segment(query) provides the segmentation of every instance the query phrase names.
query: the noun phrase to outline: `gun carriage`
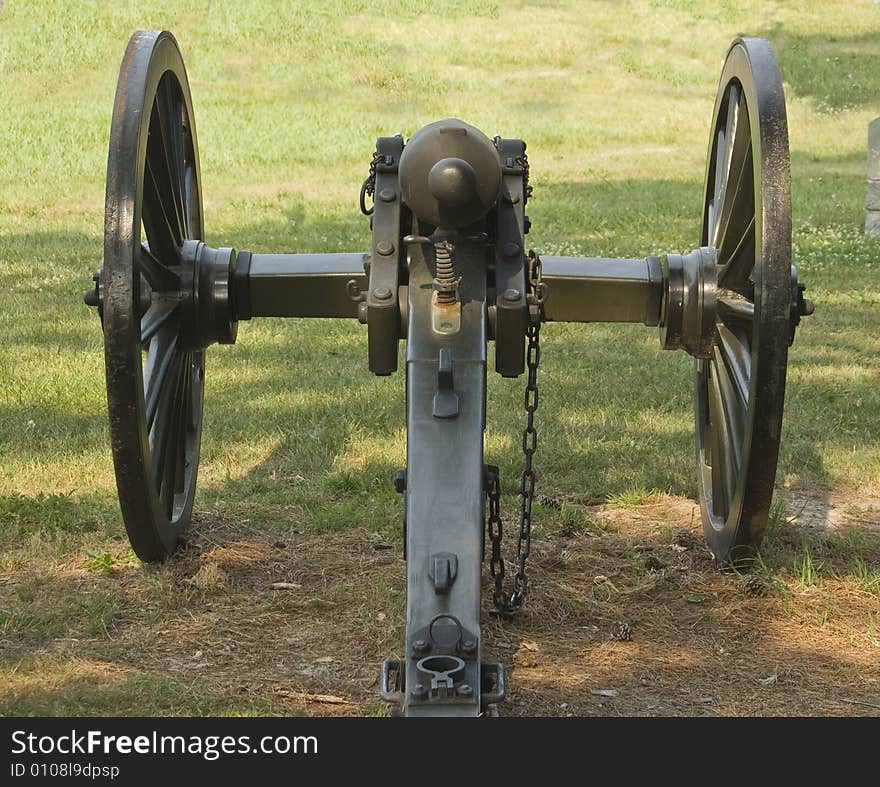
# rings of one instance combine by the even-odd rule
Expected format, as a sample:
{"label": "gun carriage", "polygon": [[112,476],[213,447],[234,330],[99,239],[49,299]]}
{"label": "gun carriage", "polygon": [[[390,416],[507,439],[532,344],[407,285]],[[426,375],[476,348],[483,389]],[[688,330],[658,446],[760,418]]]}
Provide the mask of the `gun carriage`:
{"label": "gun carriage", "polygon": [[[764,39],[737,39],[727,53],[712,118],[699,247],[688,253],[657,253],[637,260],[543,256],[527,249],[529,169],[524,140],[488,136],[456,118],[433,122],[405,141],[400,135],[379,138],[361,194],[361,209],[370,216],[371,242],[367,251],[338,254],[260,254],[205,244],[198,146],[190,91],[179,47],[169,32],[135,32],[123,58],[112,119],[106,195],[104,260],[85,301],[99,310],[103,326],[111,442],[122,514],[133,549],[146,562],[172,555],[191,519],[198,467],[207,348],[235,342],[240,321],[267,317],[352,318],[367,326],[369,370],[383,376],[397,371],[399,341],[405,341],[407,464],[393,479],[403,498],[407,591],[405,656],[381,665],[380,692],[406,715],[477,715],[506,694],[503,667],[481,662],[481,565],[488,550],[494,615],[511,616],[526,598],[531,513],[534,494],[541,325],[552,321],[637,323],[657,329],[661,346],[693,355],[697,478],[704,533],[718,565],[737,564],[753,556],[762,539],[772,497],[781,431],[788,350],[801,317],[813,311],[791,264],[791,213],[787,124],[780,72],[771,46]],[[484,462],[488,342],[495,342],[494,371],[505,377],[526,376],[520,524],[511,586],[501,556],[500,482],[497,469]]]}

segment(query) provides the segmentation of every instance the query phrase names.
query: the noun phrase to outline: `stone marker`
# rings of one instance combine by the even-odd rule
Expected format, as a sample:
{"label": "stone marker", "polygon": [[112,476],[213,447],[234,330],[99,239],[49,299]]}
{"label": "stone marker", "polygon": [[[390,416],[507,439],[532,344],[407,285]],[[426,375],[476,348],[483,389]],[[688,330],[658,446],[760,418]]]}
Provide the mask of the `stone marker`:
{"label": "stone marker", "polygon": [[868,131],[867,185],[866,190],[866,209],[865,232],[870,235],[880,235],[880,116],[869,124]]}

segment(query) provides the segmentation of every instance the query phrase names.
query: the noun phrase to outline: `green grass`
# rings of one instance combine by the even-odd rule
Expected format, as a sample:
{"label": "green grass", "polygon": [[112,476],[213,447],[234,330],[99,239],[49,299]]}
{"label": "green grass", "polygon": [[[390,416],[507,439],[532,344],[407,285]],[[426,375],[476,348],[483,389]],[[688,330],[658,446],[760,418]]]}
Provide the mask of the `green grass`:
{"label": "green grass", "polygon": [[[874,2],[599,2],[504,3],[470,0],[292,3],[234,1],[178,3],[11,2],[0,13],[0,572],[75,564],[93,573],[110,572],[128,561],[109,451],[100,325],[80,299],[102,257],[103,195],[110,115],[119,62],[131,31],[143,27],[171,28],[181,44],[192,86],[201,157],[208,243],[262,251],[327,251],[367,249],[370,229],[355,205],[377,135],[413,131],[447,115],[528,142],[534,195],[530,244],[546,253],[626,256],[690,249],[696,246],[709,121],[720,69],[728,44],[738,34],[767,35],[777,47],[786,83],[792,156],[795,260],[818,310],[800,331],[790,359],[779,485],[824,496],[880,494],[880,319],[880,241],[862,236],[866,125],[880,110],[880,12]],[[209,351],[204,438],[197,513],[232,520],[243,533],[365,528],[389,540],[398,538],[399,501],[389,479],[405,462],[403,374],[375,379],[366,369],[366,331],[354,322],[264,320],[241,325],[237,346]],[[661,491],[694,496],[691,360],[660,351],[656,331],[639,327],[550,325],[543,332],[539,468],[542,493],[605,498],[622,507],[645,504]],[[45,643],[65,633],[113,621],[113,603],[96,599],[17,606],[2,621],[6,634]],[[500,465],[510,508],[520,459],[521,383],[490,377],[487,458]],[[574,509],[546,513],[552,526],[576,532],[591,525]],[[798,568],[806,586],[821,578],[804,554]],[[863,582],[876,590],[876,572],[865,566]]]}
{"label": "green grass", "polygon": [[[45,716],[133,716],[137,715],[230,716],[265,716],[277,713],[271,706],[244,698],[229,700],[201,692],[185,682],[130,670],[120,669],[101,662],[60,661],[47,659],[29,659],[9,666],[0,665],[0,685],[5,686],[0,698],[0,715]],[[298,715],[287,708],[284,715]]]}

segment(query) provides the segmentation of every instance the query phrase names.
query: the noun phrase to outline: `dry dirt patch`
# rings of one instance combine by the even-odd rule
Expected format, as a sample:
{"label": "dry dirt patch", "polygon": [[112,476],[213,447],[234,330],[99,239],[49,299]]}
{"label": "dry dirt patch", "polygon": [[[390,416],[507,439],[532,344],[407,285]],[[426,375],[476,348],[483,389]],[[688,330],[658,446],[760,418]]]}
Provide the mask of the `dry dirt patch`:
{"label": "dry dirt patch", "polygon": [[[880,566],[880,542],[868,524],[857,550],[849,550],[836,532],[854,522],[852,508],[834,513],[838,527],[831,533],[784,523],[771,539],[769,565],[749,575],[716,571],[699,531],[692,501],[663,496],[644,505],[616,509],[599,501],[572,502],[583,510],[583,527],[544,532],[533,541],[531,594],[525,611],[508,624],[485,617],[485,660],[502,660],[509,672],[510,697],[501,710],[506,715],[877,715],[880,705],[880,595],[858,574],[856,555],[868,565]],[[66,565],[45,587],[111,594],[118,611],[110,626],[89,635],[68,635],[43,642],[37,651],[9,641],[0,652],[8,658],[39,658],[91,670],[145,673],[185,682],[194,692],[219,700],[245,699],[269,713],[355,714],[388,712],[376,695],[378,666],[383,658],[400,654],[404,622],[405,566],[399,549],[376,543],[364,530],[292,536],[285,542],[237,536],[234,522],[198,522],[190,542],[178,557],[158,569],[136,564],[101,574]],[[807,550],[819,568],[811,580],[797,571],[799,550]],[[6,576],[0,594],[8,597],[18,579]]]}

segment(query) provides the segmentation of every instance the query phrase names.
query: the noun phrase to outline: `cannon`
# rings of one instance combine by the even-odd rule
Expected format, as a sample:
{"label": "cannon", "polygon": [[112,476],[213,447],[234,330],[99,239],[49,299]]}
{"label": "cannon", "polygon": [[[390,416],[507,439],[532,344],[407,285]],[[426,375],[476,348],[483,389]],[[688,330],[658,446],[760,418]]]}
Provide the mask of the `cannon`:
{"label": "cannon", "polygon": [[[379,138],[359,198],[369,218],[371,241],[367,250],[332,254],[262,254],[205,244],[198,145],[190,90],[179,46],[169,31],[135,32],[122,61],[111,124],[106,195],[103,262],[84,301],[98,310],[103,327],[111,445],[122,515],[134,552],[146,562],[171,556],[190,523],[197,480],[207,348],[235,342],[239,322],[268,316],[354,318],[367,327],[369,371],[386,376],[397,370],[399,341],[405,340],[407,463],[392,479],[402,496],[407,585],[405,655],[383,662],[379,692],[405,715],[474,716],[504,699],[506,682],[503,666],[481,661],[481,564],[488,561],[493,614],[509,618],[524,602],[528,589],[527,563],[534,496],[541,325],[552,321],[637,323],[657,329],[661,347],[693,355],[696,467],[703,531],[719,566],[744,564],[759,548],[770,509],[781,433],[788,350],[801,318],[814,310],[791,262],[791,211],[787,122],[780,71],[771,45],[761,38],[736,39],[726,56],[712,116],[699,247],[687,253],[659,253],[632,260],[541,255],[527,249],[527,205],[532,195],[525,141],[486,135],[460,119],[443,119],[425,126],[406,140],[400,135]],[[498,471],[484,459],[488,342],[495,343],[495,373],[526,379],[519,522],[514,569],[504,571]]]}

